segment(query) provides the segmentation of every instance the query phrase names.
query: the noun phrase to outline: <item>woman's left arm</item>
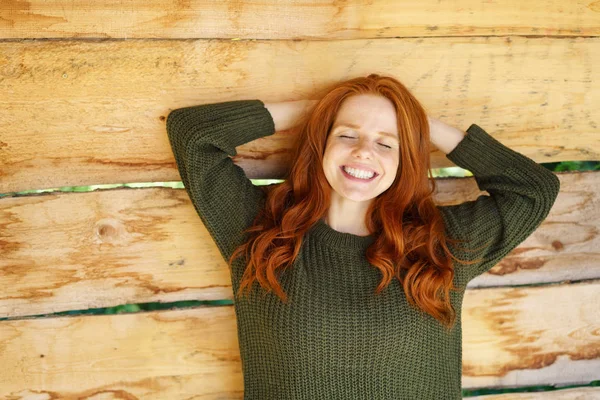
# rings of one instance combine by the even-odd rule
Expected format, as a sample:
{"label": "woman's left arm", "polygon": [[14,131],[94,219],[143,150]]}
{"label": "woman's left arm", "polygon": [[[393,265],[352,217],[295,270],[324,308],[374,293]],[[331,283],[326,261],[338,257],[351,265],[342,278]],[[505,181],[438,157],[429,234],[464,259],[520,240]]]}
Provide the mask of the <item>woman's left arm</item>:
{"label": "woman's left arm", "polygon": [[466,135],[466,132],[462,131],[439,120],[428,115],[428,120],[430,128],[430,140],[438,149],[446,154],[450,153]]}
{"label": "woman's left arm", "polygon": [[467,241],[470,248],[478,250],[473,252],[461,253],[458,257],[462,259],[481,259],[476,264],[458,267],[456,276],[459,286],[465,286],[473,278],[487,271],[536,230],[548,214],[554,203],[560,189],[559,178],[551,171],[538,164],[531,159],[499,142],[476,124],[472,124],[467,130],[465,135],[455,128],[431,118],[431,140],[441,151],[448,151],[446,157],[456,165],[472,172],[479,189],[488,192],[490,196],[482,195],[475,200],[467,201],[457,205],[437,206],[444,219],[448,236]]}

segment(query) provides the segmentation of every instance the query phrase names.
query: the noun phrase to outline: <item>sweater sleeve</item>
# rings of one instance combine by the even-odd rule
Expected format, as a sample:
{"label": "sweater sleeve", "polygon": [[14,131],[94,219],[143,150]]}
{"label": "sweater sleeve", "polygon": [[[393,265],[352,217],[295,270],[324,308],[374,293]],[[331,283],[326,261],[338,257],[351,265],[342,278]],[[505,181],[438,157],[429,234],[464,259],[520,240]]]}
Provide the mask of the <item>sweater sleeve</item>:
{"label": "sweater sleeve", "polygon": [[238,100],[182,108],[171,111],[167,118],[166,127],[170,143],[183,184],[197,213],[215,242],[226,262],[234,251],[246,239],[241,232],[250,226],[266,198],[264,192],[247,178],[242,168],[236,165],[230,157],[237,155],[236,147],[259,138],[275,133],[274,121],[261,100]]}
{"label": "sweater sleeve", "polygon": [[467,130],[467,134],[446,157],[457,165],[472,172],[479,188],[488,192],[490,196],[482,195],[475,200],[449,206],[438,206],[446,225],[448,237],[467,241],[457,245],[467,247],[470,251],[456,250],[453,254],[463,260],[483,259],[475,264],[466,265],[455,262],[455,276],[459,286],[465,287],[469,281],[490,269],[534,232],[549,213],[559,193],[560,181],[555,174],[527,157],[503,145],[477,125],[473,123]]}

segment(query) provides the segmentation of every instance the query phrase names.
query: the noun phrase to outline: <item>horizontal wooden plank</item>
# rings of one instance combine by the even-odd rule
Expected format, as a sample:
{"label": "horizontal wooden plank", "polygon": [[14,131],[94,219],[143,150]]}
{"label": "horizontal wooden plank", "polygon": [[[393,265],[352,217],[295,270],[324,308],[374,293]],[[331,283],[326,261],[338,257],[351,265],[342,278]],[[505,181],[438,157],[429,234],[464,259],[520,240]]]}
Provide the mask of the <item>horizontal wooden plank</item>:
{"label": "horizontal wooden plank", "polygon": [[[549,39],[476,37],[472,38],[453,38],[316,41],[149,41],[139,40],[90,42],[82,41],[0,42],[0,166],[0,193],[78,185],[180,180],[166,132],[165,120],[170,110],[187,106],[224,101],[258,98],[266,102],[309,99],[334,82],[375,72],[395,76],[407,86],[423,104],[428,113],[462,129],[476,122],[504,144],[539,162],[600,159],[600,110],[597,106],[600,95],[600,38]],[[236,161],[251,178],[282,178],[289,161],[293,138],[282,131],[239,147]],[[432,154],[432,168],[454,166],[437,148]]]}
{"label": "horizontal wooden plank", "polygon": [[243,384],[234,310],[231,306],[104,316],[89,316],[50,318],[0,322],[0,360],[2,364],[0,371],[0,398],[36,400],[47,397],[65,399],[146,399],[150,400],[202,398],[208,400],[243,398]]}
{"label": "horizontal wooden plank", "polygon": [[[104,190],[84,193],[56,193],[0,199],[0,221],[5,221],[0,230],[0,241],[3,247],[0,265],[0,317],[14,317],[144,302],[171,302],[185,300],[233,299],[228,267],[192,205],[185,190],[165,188]],[[536,231],[491,270],[470,282],[469,287],[531,284],[600,278],[600,240],[597,229],[600,224],[599,190],[600,172],[558,173],[561,184],[561,191],[550,214]],[[479,190],[473,177],[465,178],[438,178],[434,198],[441,206],[474,199],[485,192]]]}
{"label": "horizontal wooden plank", "polygon": [[132,0],[125,2],[55,1],[33,0],[28,2],[8,1],[0,2],[0,34],[2,38],[237,38],[282,39],[300,38],[313,39],[351,39],[371,37],[505,35],[551,35],[562,36],[573,35],[598,36],[600,32],[599,14],[600,6],[591,0],[572,0],[564,2],[520,1],[482,2],[469,0],[442,2],[437,0],[403,1],[400,6],[393,0],[357,1],[348,2],[324,1],[282,2],[276,0],[255,2],[193,0],[182,2]]}
{"label": "horizontal wooden plank", "polygon": [[591,279],[596,279],[600,277],[600,223],[600,172],[589,171],[578,173],[557,173],[561,183],[560,193],[549,215],[536,231],[488,272],[475,278],[469,283],[469,287],[482,287],[512,285],[519,285]]}
{"label": "horizontal wooden plank", "polygon": [[[0,341],[2,368],[0,372],[0,398],[10,398],[24,392],[51,393],[56,397],[75,399],[110,392],[120,393],[121,398],[170,399],[198,398],[207,399],[227,399],[242,398],[243,384],[234,310],[232,306],[224,306],[170,311],[102,316],[87,316],[0,321]],[[596,379],[600,364],[600,281],[584,283],[539,287],[471,289],[466,292],[463,304],[463,388],[469,389],[484,387],[514,387],[548,384],[584,384]]]}
{"label": "horizontal wooden plank", "polygon": [[472,289],[466,292],[463,307],[463,386],[468,387],[514,387],[547,384],[584,384],[598,379],[600,363],[600,281],[596,280],[575,284],[560,284],[528,287]]}
{"label": "horizontal wooden plank", "polygon": [[600,398],[600,387],[581,387],[579,388],[572,388],[566,389],[550,390],[535,392],[509,393],[503,394],[476,396],[464,398],[470,400],[596,400]]}
{"label": "horizontal wooden plank", "polygon": [[11,221],[0,230],[0,242],[3,246],[0,262],[0,317],[28,315],[111,306],[128,303],[161,302],[233,298],[228,267],[194,209],[185,190],[156,188],[108,190],[82,193],[51,193],[43,195],[0,199],[0,221]]}

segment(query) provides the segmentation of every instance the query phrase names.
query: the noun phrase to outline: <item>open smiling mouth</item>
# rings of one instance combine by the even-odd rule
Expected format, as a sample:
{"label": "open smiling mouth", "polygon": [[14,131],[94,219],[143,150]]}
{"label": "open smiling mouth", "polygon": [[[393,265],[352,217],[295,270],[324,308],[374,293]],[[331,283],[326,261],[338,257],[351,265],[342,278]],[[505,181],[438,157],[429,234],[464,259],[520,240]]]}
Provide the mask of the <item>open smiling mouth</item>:
{"label": "open smiling mouth", "polygon": [[359,182],[367,183],[373,181],[378,175],[377,173],[373,173],[375,174],[370,178],[365,179],[356,177],[349,174],[344,170],[343,166],[340,167],[343,175],[348,179]]}

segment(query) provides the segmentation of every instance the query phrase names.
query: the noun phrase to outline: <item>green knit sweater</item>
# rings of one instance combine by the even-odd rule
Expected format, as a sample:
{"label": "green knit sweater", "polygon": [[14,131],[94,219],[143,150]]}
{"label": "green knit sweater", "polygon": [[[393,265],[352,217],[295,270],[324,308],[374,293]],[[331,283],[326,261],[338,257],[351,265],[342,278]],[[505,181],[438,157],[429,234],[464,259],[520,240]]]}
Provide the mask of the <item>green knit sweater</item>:
{"label": "green knit sweater", "polygon": [[[452,292],[451,301],[457,313],[457,323],[449,334],[435,318],[409,305],[400,284],[396,279],[378,296],[374,291],[381,278],[379,271],[367,262],[364,251],[374,240],[374,236],[360,236],[336,231],[322,221],[315,224],[305,236],[301,252],[296,262],[281,275],[280,282],[290,301],[286,305],[273,293],[266,294],[256,282],[250,296],[234,300],[244,384],[244,399],[268,400],[309,399],[371,400],[378,399],[460,399],[462,367],[461,309],[464,292]],[[228,260],[234,248],[245,240],[242,231],[251,224],[265,197],[264,192],[247,178],[242,168],[233,163],[230,157],[237,155],[236,147],[275,132],[273,119],[261,100],[239,100],[175,109],[168,115],[166,128],[182,181],[199,216],[214,240],[224,259]],[[490,240],[491,244],[478,252],[455,252],[462,259],[484,258],[482,262],[470,266],[456,265],[455,284],[463,289],[470,280],[488,270],[531,234],[547,216],[559,192],[559,181],[555,174],[521,154],[503,145],[477,125],[471,124],[465,137],[446,158],[472,172],[479,187],[491,194],[454,206],[439,206],[449,237],[469,240],[474,248]],[[237,293],[245,264],[241,256],[234,263],[231,276],[233,292]]]}

